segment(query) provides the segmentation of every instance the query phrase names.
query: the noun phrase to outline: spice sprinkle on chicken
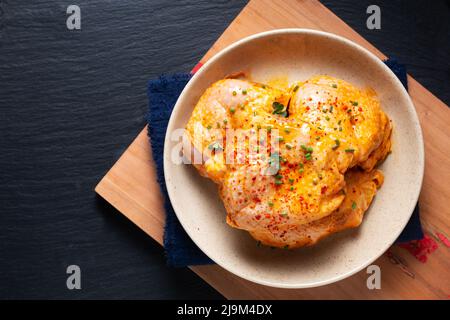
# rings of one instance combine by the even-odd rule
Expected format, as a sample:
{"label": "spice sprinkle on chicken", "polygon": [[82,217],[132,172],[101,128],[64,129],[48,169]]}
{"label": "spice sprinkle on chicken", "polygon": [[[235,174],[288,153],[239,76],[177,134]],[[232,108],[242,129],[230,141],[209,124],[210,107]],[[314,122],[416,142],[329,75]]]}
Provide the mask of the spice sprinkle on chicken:
{"label": "spice sprinkle on chicken", "polygon": [[284,90],[241,79],[225,79],[215,82],[203,93],[194,109],[186,127],[186,135],[195,150],[205,155],[200,163],[194,164],[200,174],[214,181],[217,185],[227,213],[226,221],[232,227],[248,231],[254,238],[265,245],[289,249],[310,245],[333,233],[361,225],[364,214],[383,182],[383,173],[375,168],[390,153],[392,124],[382,109],[374,91],[370,89],[360,89],[343,80],[320,74],[303,82],[297,82]]}

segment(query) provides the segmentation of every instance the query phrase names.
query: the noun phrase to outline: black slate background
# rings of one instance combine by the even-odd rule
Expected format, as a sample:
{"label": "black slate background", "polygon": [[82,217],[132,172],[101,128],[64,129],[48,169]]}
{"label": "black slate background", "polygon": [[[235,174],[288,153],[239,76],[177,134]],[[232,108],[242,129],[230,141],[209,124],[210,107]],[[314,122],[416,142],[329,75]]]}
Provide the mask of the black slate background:
{"label": "black slate background", "polygon": [[[94,193],[95,185],[145,125],[146,95],[146,80],[160,74],[190,70],[247,2],[243,1],[178,1],[146,0],[124,1],[102,0],[50,1],[0,0],[0,298],[222,298],[217,292],[187,269],[171,269],[165,266],[162,248]],[[449,1],[369,1],[327,0],[322,2],[387,55],[393,55],[408,66],[409,72],[426,87],[446,103],[450,102],[450,62]],[[82,269],[82,290],[70,291],[66,288],[66,266],[77,263]],[[82,31],[66,30],[66,7],[75,3],[81,7]],[[365,9],[371,4],[378,4],[382,11],[382,30],[367,30]]]}

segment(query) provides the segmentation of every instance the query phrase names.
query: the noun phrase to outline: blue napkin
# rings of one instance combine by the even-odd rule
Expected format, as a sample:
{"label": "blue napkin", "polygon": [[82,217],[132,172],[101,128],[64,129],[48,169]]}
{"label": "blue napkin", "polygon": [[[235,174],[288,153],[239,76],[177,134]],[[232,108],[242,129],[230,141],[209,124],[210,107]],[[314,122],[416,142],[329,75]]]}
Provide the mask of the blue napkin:
{"label": "blue napkin", "polygon": [[[164,176],[163,165],[163,152],[165,135],[168,122],[173,108],[179,95],[189,80],[192,74],[183,74],[163,75],[158,78],[148,82],[148,95],[149,107],[147,118],[153,155],[157,170],[157,177],[164,199],[164,204],[166,216],[166,221],[164,233],[164,247],[168,266],[181,267],[192,265],[210,264],[214,262],[206,256],[193,242],[186,233],[179,222],[172,207],[167,193]],[[418,204],[409,222],[396,242],[404,242],[423,238],[423,234],[420,221]],[[404,66],[400,64],[394,59],[390,59],[385,62],[397,76],[407,89],[407,84],[406,71]]]}

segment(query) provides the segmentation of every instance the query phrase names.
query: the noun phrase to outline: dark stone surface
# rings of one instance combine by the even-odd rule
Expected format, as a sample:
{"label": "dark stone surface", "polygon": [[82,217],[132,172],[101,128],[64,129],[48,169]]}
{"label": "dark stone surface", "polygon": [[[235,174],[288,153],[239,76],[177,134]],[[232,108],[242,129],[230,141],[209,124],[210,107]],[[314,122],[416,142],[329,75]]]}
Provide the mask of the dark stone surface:
{"label": "dark stone surface", "polygon": [[[187,269],[170,269],[165,266],[162,248],[104,201],[96,197],[93,188],[145,124],[144,115],[146,108],[146,80],[160,74],[190,70],[241,9],[246,1],[165,1],[159,0],[111,1],[102,0],[52,1],[0,0],[0,298],[221,298],[217,292]],[[450,100],[449,79],[449,1],[377,1],[382,11],[382,30],[367,30],[365,25],[367,1],[330,0],[322,2],[386,54],[396,56],[408,66],[410,73],[426,87],[448,104]],[[66,29],[66,7],[71,3],[79,4],[82,14],[82,30],[73,32]],[[77,263],[82,269],[82,290],[70,292],[66,287],[66,266]]]}

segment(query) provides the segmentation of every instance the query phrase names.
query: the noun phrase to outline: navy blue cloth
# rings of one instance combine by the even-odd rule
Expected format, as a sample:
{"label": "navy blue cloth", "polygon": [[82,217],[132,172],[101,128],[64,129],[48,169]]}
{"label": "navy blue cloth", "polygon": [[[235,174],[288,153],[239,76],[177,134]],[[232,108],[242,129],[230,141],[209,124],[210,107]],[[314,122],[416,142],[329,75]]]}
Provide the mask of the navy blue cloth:
{"label": "navy blue cloth", "polygon": [[[186,233],[179,222],[170,203],[165,184],[163,165],[163,152],[165,135],[167,126],[171,113],[179,95],[189,80],[190,80],[191,74],[176,74],[172,75],[162,75],[157,79],[148,81],[148,95],[149,107],[147,118],[154,160],[156,164],[157,172],[157,177],[164,199],[164,204],[166,216],[166,221],[164,233],[164,246],[168,266],[180,267],[192,265],[210,264],[214,262],[206,256],[193,242]],[[417,205],[409,222],[396,242],[402,242],[424,238],[419,216],[419,207]],[[390,59],[385,62],[397,76],[407,89],[407,84],[406,71],[404,66],[400,64],[394,59]]]}

